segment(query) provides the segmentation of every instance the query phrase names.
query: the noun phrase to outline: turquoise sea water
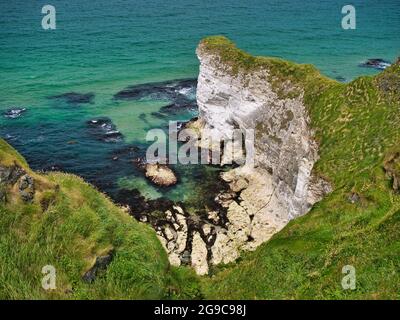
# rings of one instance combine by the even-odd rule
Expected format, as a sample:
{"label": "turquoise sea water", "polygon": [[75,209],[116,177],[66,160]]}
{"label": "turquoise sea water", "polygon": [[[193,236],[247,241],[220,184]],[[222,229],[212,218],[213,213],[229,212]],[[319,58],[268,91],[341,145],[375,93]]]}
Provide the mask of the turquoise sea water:
{"label": "turquoise sea water", "polygon": [[[151,186],[130,162],[135,152],[122,152],[131,146],[145,148],[145,136],[148,128],[165,127],[169,119],[187,120],[196,114],[193,110],[184,108],[163,118],[153,115],[163,106],[171,102],[163,98],[151,96],[140,100],[117,100],[113,98],[116,93],[131,85],[176,79],[196,78],[198,71],[195,49],[200,39],[208,35],[223,34],[235,41],[240,47],[256,55],[276,56],[302,63],[313,63],[327,76],[348,81],[359,75],[376,73],[376,70],[360,68],[358,64],[368,58],[381,58],[393,61],[400,53],[400,0],[352,0],[357,12],[357,30],[345,30],[341,28],[341,7],[349,3],[339,0],[305,1],[289,0],[114,0],[81,0],[11,1],[0,0],[0,113],[12,107],[24,107],[29,110],[18,119],[6,119],[0,115],[0,136],[4,137],[24,155],[36,170],[56,165],[67,171],[79,174],[110,193],[122,188],[139,189],[148,197],[154,198],[165,195],[175,200],[184,200],[198,188],[193,173],[200,181],[205,174],[203,170],[214,172],[213,168],[193,169],[179,168],[181,183],[174,188],[163,190]],[[125,137],[120,143],[105,143],[90,136],[86,122],[96,117],[108,117]],[[47,97],[68,92],[95,93],[94,101],[88,104],[69,105]],[[55,6],[57,14],[57,30],[46,31],[41,28],[41,7],[47,3]],[[119,162],[110,160],[116,153],[123,153]]]}

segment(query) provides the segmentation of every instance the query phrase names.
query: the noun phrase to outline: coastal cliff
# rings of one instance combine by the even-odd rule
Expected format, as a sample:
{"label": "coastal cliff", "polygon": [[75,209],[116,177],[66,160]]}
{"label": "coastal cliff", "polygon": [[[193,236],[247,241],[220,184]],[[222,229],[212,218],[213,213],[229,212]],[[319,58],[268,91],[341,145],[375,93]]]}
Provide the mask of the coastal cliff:
{"label": "coastal cliff", "polygon": [[[254,130],[254,166],[243,165],[222,174],[221,178],[229,184],[229,190],[220,194],[216,200],[226,211],[226,224],[221,228],[215,229],[215,240],[212,245],[208,259],[209,264],[229,263],[238,258],[242,250],[253,250],[280,230],[292,219],[308,212],[313,205],[333,189],[331,185],[313,172],[314,163],[319,159],[318,152],[319,148],[304,99],[310,77],[322,83],[331,81],[324,78],[313,67],[297,65],[277,59],[257,58],[249,55],[236,48],[234,44],[224,37],[211,37],[202,41],[197,48],[197,53],[200,63],[197,92],[197,101],[199,109],[198,128],[211,130],[216,140],[227,141],[232,137],[234,130]],[[207,272],[206,250],[196,250],[196,245],[192,251],[192,258],[197,261],[194,265],[198,273],[203,274]],[[242,144],[233,144],[233,154],[245,153]],[[234,158],[225,154],[222,157],[222,164]],[[296,75],[297,79],[291,79],[292,75]]]}
{"label": "coastal cliff", "polygon": [[[198,83],[197,98],[199,109],[199,116],[207,128],[212,128],[221,135],[222,139],[229,137],[234,129],[246,130],[251,129],[255,130],[255,163],[256,171],[263,171],[262,175],[269,175],[275,191],[273,195],[289,219],[306,213],[316,201],[320,200],[330,189],[329,184],[311,171],[318,158],[318,144],[315,139],[314,132],[310,124],[310,117],[304,101],[304,92],[307,88],[282,77],[276,69],[280,67],[290,68],[292,73],[300,72],[303,67],[276,59],[254,58],[239,50],[228,40],[221,37],[215,37],[203,40],[196,51],[200,61],[200,71]],[[306,77],[321,77],[316,70],[311,70],[299,76],[298,82],[307,82]],[[254,59],[255,66],[248,69],[241,67],[239,63]],[[232,60],[225,60],[230,53]]]}
{"label": "coastal cliff", "polygon": [[[256,128],[256,165],[251,175],[268,182],[267,176],[260,171],[265,169],[270,175],[270,185],[276,188],[277,206],[291,221],[268,241],[263,243],[230,268],[218,269],[204,288],[207,297],[234,299],[240,298],[285,299],[301,298],[344,299],[360,298],[375,299],[396,298],[399,291],[399,232],[400,202],[398,182],[400,127],[400,59],[378,75],[361,77],[349,83],[340,83],[323,77],[311,66],[294,64],[277,59],[250,56],[222,36],[204,39],[197,50],[201,62],[198,95],[201,122],[206,127],[218,127],[223,134],[233,127]],[[344,290],[341,284],[344,266],[354,267],[357,277],[355,290]],[[254,191],[251,199],[262,199]],[[234,169],[243,178],[243,169]],[[255,183],[249,182],[249,188]]]}
{"label": "coastal cliff", "polygon": [[[199,132],[203,129],[210,129],[217,138],[228,144],[233,130],[254,130],[254,166],[240,165],[221,174],[221,179],[229,186],[215,197],[216,207],[208,210],[205,214],[194,217],[178,207],[166,214],[169,225],[158,228],[159,237],[167,251],[173,265],[189,264],[200,274],[210,273],[210,267],[235,261],[244,251],[255,251],[268,245],[268,240],[284,228],[291,221],[306,214],[315,207],[319,208],[329,202],[332,207],[344,207],[343,211],[363,210],[367,196],[362,194],[379,182],[365,182],[363,175],[367,174],[369,180],[379,179],[370,170],[375,167],[385,168],[386,175],[394,180],[392,188],[397,189],[397,176],[392,174],[393,165],[390,159],[397,159],[396,152],[390,151],[398,142],[397,110],[399,104],[398,63],[376,77],[362,77],[348,84],[343,84],[325,77],[313,66],[297,64],[274,58],[254,57],[242,51],[226,38],[217,36],[203,39],[196,50],[200,63],[197,93],[199,118],[187,126]],[[221,158],[221,165],[229,164],[230,160],[241,160],[224,153]],[[247,151],[242,144],[232,146],[238,155]],[[203,148],[214,148],[200,139],[199,146]],[[385,201],[397,207],[397,197]],[[335,190],[341,190],[336,192],[334,200],[329,195]],[[229,279],[235,278],[236,274],[229,273]],[[323,227],[331,224],[320,222]],[[373,200],[376,205],[381,201]]]}
{"label": "coastal cliff", "polygon": [[[236,167],[222,173],[220,178],[228,186],[216,194],[214,208],[206,208],[204,214],[194,216],[186,213],[183,208],[176,206],[162,214],[164,218],[153,219],[153,223],[173,265],[190,264],[198,274],[208,274],[210,266],[235,261],[243,251],[254,250],[287,225],[289,221],[308,212],[312,206],[332,190],[331,184],[312,170],[319,157],[319,147],[306,103],[308,96],[316,97],[323,92],[323,88],[337,82],[324,78],[313,66],[299,65],[278,59],[254,57],[242,51],[226,38],[217,36],[204,39],[199,45],[196,52],[200,62],[200,69],[197,89],[198,119],[186,125],[200,134],[199,147],[210,150],[223,145],[220,161],[221,166],[232,164]],[[250,130],[254,132],[251,165],[243,163],[243,159],[248,157],[246,143],[233,142],[232,137],[237,130],[244,134]],[[160,219],[167,222],[160,226]],[[204,132],[213,137],[205,137]]]}

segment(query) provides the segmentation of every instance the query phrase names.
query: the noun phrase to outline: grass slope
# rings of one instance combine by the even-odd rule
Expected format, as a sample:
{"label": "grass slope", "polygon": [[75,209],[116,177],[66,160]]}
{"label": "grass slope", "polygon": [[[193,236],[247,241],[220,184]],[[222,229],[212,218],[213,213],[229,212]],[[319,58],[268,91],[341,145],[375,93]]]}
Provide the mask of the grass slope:
{"label": "grass slope", "polygon": [[[400,194],[392,188],[398,186],[400,162],[400,61],[375,77],[361,77],[346,85],[321,76],[315,68],[307,65],[298,65],[277,59],[254,57],[236,48],[234,44],[222,36],[203,39],[202,48],[216,55],[231,72],[249,77],[259,68],[267,68],[277,93],[282,93],[287,99],[288,87],[290,93],[295,95],[304,92],[304,101],[309,111],[312,125],[316,132],[316,138],[320,145],[320,159],[314,168],[315,172],[329,180],[336,190],[313,208],[310,213],[289,223],[284,230],[274,236],[271,241],[262,245],[254,252],[244,254],[237,264],[217,268],[213,277],[203,279],[204,292],[208,298],[255,299],[311,298],[324,299],[400,299]],[[343,290],[341,286],[342,268],[347,264],[356,268],[356,290]]]}
{"label": "grass slope", "polygon": [[[22,167],[35,181],[35,200],[30,204],[23,203],[16,195],[16,189],[8,190],[6,202],[0,202],[0,299],[148,299],[197,297],[198,290],[193,272],[186,269],[170,268],[166,254],[152,229],[144,224],[139,223],[91,186],[78,177],[62,173],[52,173],[48,175],[39,175],[29,169],[25,160],[5,142],[0,139],[0,166],[5,167],[15,165]],[[95,263],[96,257],[104,255],[112,249],[116,252],[110,265],[98,275],[94,283],[87,283],[82,280],[82,275]],[[56,269],[56,290],[44,290],[41,285],[43,275],[41,271],[44,265],[53,265]]]}

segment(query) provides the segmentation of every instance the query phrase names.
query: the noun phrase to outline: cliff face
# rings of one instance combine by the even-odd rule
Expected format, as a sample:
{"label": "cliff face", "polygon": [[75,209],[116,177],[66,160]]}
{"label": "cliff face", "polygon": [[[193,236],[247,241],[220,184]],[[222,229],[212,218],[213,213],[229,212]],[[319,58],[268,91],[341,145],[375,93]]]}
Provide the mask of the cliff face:
{"label": "cliff face", "polygon": [[[206,128],[214,128],[225,138],[229,137],[229,132],[235,128],[255,130],[255,171],[264,170],[272,177],[265,178],[273,183],[274,195],[277,199],[277,210],[284,212],[289,219],[306,213],[316,201],[320,200],[326,192],[330,189],[327,183],[312,174],[312,170],[315,163],[318,159],[318,145],[314,139],[314,133],[310,125],[310,118],[304,103],[304,89],[295,85],[289,80],[281,79],[279,84],[266,64],[251,70],[240,69],[225,63],[221,53],[212,49],[205,40],[199,45],[197,52],[200,62],[200,70],[197,95],[200,115],[200,119],[204,121]],[[294,73],[297,66],[293,66]]]}
{"label": "cliff face", "polygon": [[[228,39],[221,37],[212,37],[202,41],[197,49],[200,66],[197,91],[197,101],[199,109],[199,120],[187,126],[200,134],[199,147],[215,149],[223,146],[221,164],[227,164],[234,160],[238,163],[250,154],[254,155],[252,161],[223,173],[221,177],[228,185],[228,190],[222,190],[215,198],[216,207],[195,218],[178,208],[166,211],[164,215],[167,225],[156,227],[157,232],[169,255],[170,261],[173,265],[191,264],[200,275],[208,273],[210,265],[232,262],[239,257],[241,251],[254,249],[277,233],[292,219],[308,212],[314,203],[322,199],[332,189],[328,183],[313,173],[313,168],[319,157],[319,146],[316,140],[305,100],[311,96],[317,97],[331,81],[321,76],[317,70],[311,66],[295,64],[277,59],[253,57],[239,50]],[[231,141],[235,129],[247,134],[254,132],[254,137],[238,143]],[[253,148],[248,149],[247,141],[255,140]]]}
{"label": "cliff face", "polygon": [[[201,42],[197,50],[200,66],[197,93],[197,100],[199,108],[199,119],[197,126],[213,131],[214,138],[229,141],[233,130],[238,129],[244,132],[249,129],[254,130],[254,166],[243,166],[224,173],[221,177],[230,185],[230,190],[219,195],[216,200],[226,211],[226,223],[221,227],[212,226],[213,241],[208,247],[208,256],[202,251],[202,238],[198,237],[198,241],[194,241],[191,254],[192,264],[198,273],[205,274],[208,270],[208,264],[228,263],[236,259],[242,250],[253,250],[285,226],[291,219],[304,214],[331,189],[330,184],[313,174],[313,167],[318,158],[318,144],[314,138],[314,133],[310,125],[310,118],[304,100],[305,87],[301,87],[301,76],[307,76],[307,72],[300,72],[300,81],[291,81],[290,76],[284,77],[279,69],[288,69],[288,74],[298,74],[297,65],[275,60],[259,60],[242,52],[226,39],[217,37],[207,39]],[[234,145],[240,155],[243,145]],[[222,160],[232,158],[224,153]],[[312,68],[311,73],[317,72]]]}

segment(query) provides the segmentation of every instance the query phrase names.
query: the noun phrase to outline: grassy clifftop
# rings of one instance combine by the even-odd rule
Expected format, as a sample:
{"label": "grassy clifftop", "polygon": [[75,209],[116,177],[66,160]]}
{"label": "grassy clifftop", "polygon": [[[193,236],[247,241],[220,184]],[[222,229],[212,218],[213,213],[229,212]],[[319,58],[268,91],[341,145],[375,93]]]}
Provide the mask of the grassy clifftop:
{"label": "grassy clifftop", "polygon": [[215,65],[234,76],[241,75],[244,81],[242,85],[246,86],[246,78],[251,77],[252,73],[262,69],[268,70],[269,76],[268,81],[279,96],[283,98],[289,98],[297,96],[305,91],[306,97],[313,97],[320,94],[324,88],[334,85],[340,85],[337,81],[328,78],[324,76],[312,64],[297,64],[292,62],[277,58],[258,56],[253,56],[242,50],[237,48],[235,44],[224,36],[214,36],[203,39],[200,43],[198,53],[212,55],[219,59]]}
{"label": "grassy clifftop", "polygon": [[[270,58],[254,57],[238,49],[228,40],[222,37],[210,37],[202,42],[202,50],[215,55],[230,72],[249,77],[260,68],[266,68],[275,87],[278,94],[287,87],[298,88],[292,97],[303,93],[303,100],[309,112],[312,126],[315,130],[320,147],[320,158],[314,169],[316,173],[324,177],[334,185],[334,192],[315,206],[309,214],[293,221],[270,241],[259,247],[255,252],[245,254],[238,264],[215,271],[214,277],[203,281],[207,297],[245,298],[400,298],[400,197],[399,193],[400,133],[400,61],[375,77],[361,77],[345,85],[323,77],[311,66],[301,65]],[[343,290],[341,285],[342,269],[345,265],[355,266],[356,274],[356,290]]]}
{"label": "grassy clifftop", "polygon": [[[166,254],[152,229],[144,224],[140,224],[91,186],[78,177],[64,173],[38,174],[30,170],[25,160],[4,141],[0,141],[0,299],[152,299],[193,296],[197,295],[195,281],[183,287],[182,282],[193,274],[185,269],[171,269]],[[54,265],[56,272],[56,290],[43,290],[41,283],[42,279],[45,275],[40,272],[45,265]]]}

